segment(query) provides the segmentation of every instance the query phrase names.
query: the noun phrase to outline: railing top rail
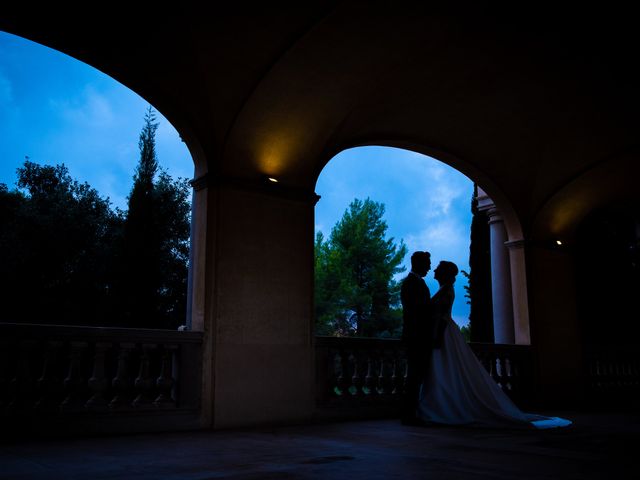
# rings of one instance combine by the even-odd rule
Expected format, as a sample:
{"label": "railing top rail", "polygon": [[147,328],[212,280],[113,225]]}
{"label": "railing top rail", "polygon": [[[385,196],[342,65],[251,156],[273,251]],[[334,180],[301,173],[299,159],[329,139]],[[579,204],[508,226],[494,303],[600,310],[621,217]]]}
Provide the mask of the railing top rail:
{"label": "railing top rail", "polygon": [[503,344],[499,344],[484,342],[470,342],[469,345],[471,348],[477,351],[490,350],[496,352],[511,351],[509,352],[517,351],[521,351],[523,352],[532,350],[532,345]]}
{"label": "railing top rail", "polygon": [[[333,347],[356,348],[402,348],[403,345],[400,339],[360,337],[345,337],[315,336],[315,343],[317,347]],[[479,342],[470,342],[470,347],[476,351],[509,352],[524,352],[531,351],[532,347],[528,345],[498,344]]]}
{"label": "railing top rail", "polygon": [[403,346],[402,342],[398,339],[364,337],[343,337],[321,336],[315,336],[315,343],[317,347],[331,347],[364,348],[368,347],[375,348],[400,348]]}
{"label": "railing top rail", "polygon": [[11,337],[24,337],[33,338],[80,339],[84,340],[99,339],[103,341],[130,341],[154,343],[201,343],[203,338],[203,332],[126,328],[99,327],[64,325],[0,323],[0,339]]}

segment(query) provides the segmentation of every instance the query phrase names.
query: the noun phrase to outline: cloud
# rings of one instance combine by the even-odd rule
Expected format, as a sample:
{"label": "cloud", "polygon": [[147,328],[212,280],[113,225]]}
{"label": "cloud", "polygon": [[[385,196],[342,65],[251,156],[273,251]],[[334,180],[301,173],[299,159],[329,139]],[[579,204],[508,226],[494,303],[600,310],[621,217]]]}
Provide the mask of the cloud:
{"label": "cloud", "polygon": [[405,240],[409,251],[422,250],[427,250],[431,252],[433,260],[437,261],[442,260],[448,260],[458,263],[466,264],[468,260],[468,227],[461,221],[455,218],[447,218],[434,221],[418,232],[410,235]]}
{"label": "cloud", "polygon": [[452,203],[459,198],[461,191],[445,181],[441,181],[443,182],[435,185],[425,202],[425,208],[423,212],[425,218],[428,219],[436,218],[450,215]]}
{"label": "cloud", "polygon": [[109,99],[108,96],[99,92],[92,85],[86,85],[85,87],[77,97],[69,99],[51,99],[49,103],[51,109],[64,121],[72,126],[76,125],[85,128],[104,128],[113,126],[117,118]]}

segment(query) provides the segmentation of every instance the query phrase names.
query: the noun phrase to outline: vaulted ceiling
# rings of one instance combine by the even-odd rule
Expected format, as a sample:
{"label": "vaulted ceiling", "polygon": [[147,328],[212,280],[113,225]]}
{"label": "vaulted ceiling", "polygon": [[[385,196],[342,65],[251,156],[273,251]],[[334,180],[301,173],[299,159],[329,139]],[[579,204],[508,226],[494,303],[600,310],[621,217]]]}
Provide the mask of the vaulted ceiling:
{"label": "vaulted ceiling", "polygon": [[513,11],[484,9],[462,1],[439,8],[400,2],[300,2],[299,7],[253,6],[248,2],[217,9],[193,7],[187,3],[139,14],[103,4],[104,11],[81,19],[59,8],[35,16],[26,11],[2,15],[0,28],[57,49],[98,68],[146,98],[175,125],[194,153],[199,173],[206,171],[217,177],[254,181],[264,174],[277,175],[284,185],[312,190],[322,166],[343,148],[367,144],[396,145],[427,153],[449,163],[482,184],[489,193],[508,200],[525,225],[534,225],[546,232],[570,229],[578,217],[605,197],[633,199],[638,176],[639,76],[635,69],[639,40],[632,16],[620,11],[593,10]]}

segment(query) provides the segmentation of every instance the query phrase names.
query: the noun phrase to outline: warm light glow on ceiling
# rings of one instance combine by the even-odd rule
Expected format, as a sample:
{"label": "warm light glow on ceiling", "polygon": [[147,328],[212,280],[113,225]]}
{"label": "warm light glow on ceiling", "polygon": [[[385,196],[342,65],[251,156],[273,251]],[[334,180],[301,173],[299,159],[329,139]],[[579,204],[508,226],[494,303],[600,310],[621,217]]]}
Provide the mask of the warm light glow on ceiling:
{"label": "warm light glow on ceiling", "polygon": [[278,131],[270,131],[268,135],[264,135],[257,143],[256,156],[256,165],[258,169],[270,182],[279,181],[285,172],[287,172],[293,165],[294,159],[299,157],[299,151],[301,147],[299,132],[292,128],[283,128],[278,128]]}
{"label": "warm light glow on ceiling", "polygon": [[558,240],[556,240],[556,244],[559,246],[560,246],[562,245],[562,241]]}

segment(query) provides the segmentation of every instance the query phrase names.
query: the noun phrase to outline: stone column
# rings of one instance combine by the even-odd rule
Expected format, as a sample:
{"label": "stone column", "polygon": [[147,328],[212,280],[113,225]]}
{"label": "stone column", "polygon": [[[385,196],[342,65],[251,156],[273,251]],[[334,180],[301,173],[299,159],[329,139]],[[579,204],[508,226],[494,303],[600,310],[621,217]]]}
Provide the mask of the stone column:
{"label": "stone column", "polygon": [[490,207],[487,212],[489,217],[490,233],[492,289],[494,333],[494,342],[500,344],[513,344],[515,340],[514,335],[513,310],[509,252],[505,244],[507,240],[506,230],[498,210]]}
{"label": "stone column", "polygon": [[207,267],[207,252],[211,250],[212,246],[207,238],[208,222],[213,220],[206,214],[209,201],[208,180],[208,174],[191,181],[193,189],[192,198],[192,205],[190,259],[188,279],[187,314],[186,326],[188,330],[205,331],[205,321],[206,279],[205,275]]}
{"label": "stone column", "polygon": [[213,255],[207,269],[207,313],[205,332],[210,331],[212,342],[211,355],[212,415],[214,428],[228,428],[252,425],[308,421],[313,411],[313,381],[314,375],[312,337],[314,195],[268,187],[260,188],[227,183],[208,186],[212,192],[208,201],[209,233],[207,243]]}

